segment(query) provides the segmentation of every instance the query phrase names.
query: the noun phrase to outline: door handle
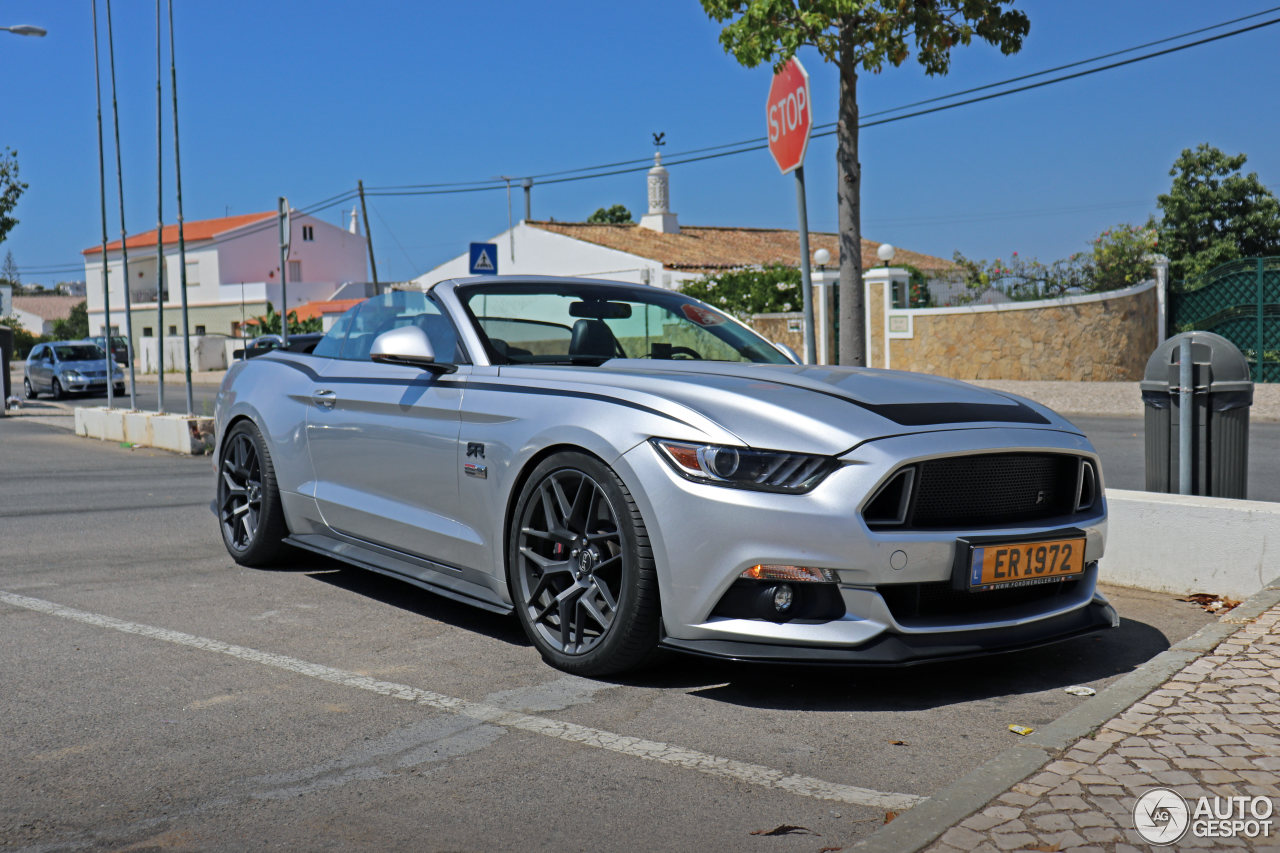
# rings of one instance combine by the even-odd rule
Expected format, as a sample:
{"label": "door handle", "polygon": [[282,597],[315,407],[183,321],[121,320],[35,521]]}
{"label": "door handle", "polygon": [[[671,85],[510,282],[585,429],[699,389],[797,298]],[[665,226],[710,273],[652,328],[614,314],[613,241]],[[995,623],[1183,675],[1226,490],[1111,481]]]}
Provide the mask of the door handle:
{"label": "door handle", "polygon": [[313,392],[312,398],[314,403],[319,406],[326,409],[333,409],[336,402],[336,392],[325,389],[321,389]]}

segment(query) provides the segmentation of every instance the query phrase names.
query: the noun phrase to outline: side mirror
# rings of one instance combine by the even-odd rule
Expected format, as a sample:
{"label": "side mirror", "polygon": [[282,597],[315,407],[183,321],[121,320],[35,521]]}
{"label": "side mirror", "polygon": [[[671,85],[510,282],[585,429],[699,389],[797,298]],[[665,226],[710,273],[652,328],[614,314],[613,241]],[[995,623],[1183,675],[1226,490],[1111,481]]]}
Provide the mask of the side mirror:
{"label": "side mirror", "polygon": [[244,348],[237,348],[232,351],[232,358],[236,360],[244,360],[245,356],[245,352]]}
{"label": "side mirror", "polygon": [[413,367],[437,374],[454,373],[458,367],[454,364],[436,362],[434,351],[428,336],[422,329],[416,326],[404,326],[380,334],[373,342],[370,352],[371,360],[380,363],[395,364]]}

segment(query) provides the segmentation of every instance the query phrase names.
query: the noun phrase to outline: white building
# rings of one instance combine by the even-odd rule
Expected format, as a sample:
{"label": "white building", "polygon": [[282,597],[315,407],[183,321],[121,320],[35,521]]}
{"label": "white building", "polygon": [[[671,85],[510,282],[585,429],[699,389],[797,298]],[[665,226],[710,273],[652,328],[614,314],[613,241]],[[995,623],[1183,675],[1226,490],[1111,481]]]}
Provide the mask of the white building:
{"label": "white building", "polygon": [[[366,280],[366,242],[359,234],[296,212],[292,213],[287,275],[287,307],[282,297],[278,213],[273,211],[183,223],[190,333],[238,335],[246,320],[264,314],[269,301],[277,311],[291,310],[310,301],[327,298],[344,282]],[[156,229],[128,237],[128,270],[135,342],[157,332],[157,236]],[[165,225],[162,236],[165,287],[168,297],[164,302],[164,335],[178,334],[182,330],[177,226]],[[100,334],[104,323],[101,245],[84,250],[90,333]],[[117,240],[106,246],[112,328],[118,333],[124,333],[125,321],[121,243]]]}
{"label": "white building", "polygon": [[[675,288],[683,282],[727,270],[779,264],[799,267],[799,233],[788,229],[682,226],[670,208],[669,175],[656,154],[654,167],[648,171],[648,213],[636,224],[602,224],[525,220],[489,240],[497,246],[497,273],[524,275],[555,275],[595,277]],[[423,287],[444,279],[470,276],[470,252],[453,258],[413,280]],[[898,248],[895,261],[928,271],[951,268],[951,262]],[[838,267],[839,247],[837,234],[810,232],[810,251],[825,248],[831,254],[830,267]],[[878,243],[862,240],[863,269],[880,264],[877,255]]]}

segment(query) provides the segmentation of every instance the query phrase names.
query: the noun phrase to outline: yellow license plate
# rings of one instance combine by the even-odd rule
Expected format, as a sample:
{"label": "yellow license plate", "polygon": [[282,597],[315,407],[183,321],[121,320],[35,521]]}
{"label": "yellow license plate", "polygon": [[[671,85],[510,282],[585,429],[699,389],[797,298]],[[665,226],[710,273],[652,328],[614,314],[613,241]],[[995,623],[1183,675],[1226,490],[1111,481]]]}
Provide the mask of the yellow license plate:
{"label": "yellow license plate", "polygon": [[969,589],[984,590],[1034,585],[1065,580],[1084,572],[1084,558],[1085,538],[1024,543],[994,544],[971,547]]}

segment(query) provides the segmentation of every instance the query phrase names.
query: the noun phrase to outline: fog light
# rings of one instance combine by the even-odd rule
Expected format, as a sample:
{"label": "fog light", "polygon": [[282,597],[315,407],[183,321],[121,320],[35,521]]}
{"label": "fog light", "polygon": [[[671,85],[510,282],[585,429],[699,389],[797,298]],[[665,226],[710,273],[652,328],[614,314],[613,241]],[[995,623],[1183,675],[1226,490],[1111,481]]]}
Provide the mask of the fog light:
{"label": "fog light", "polygon": [[794,602],[795,594],[793,588],[787,584],[781,584],[774,587],[772,598],[775,611],[779,614],[786,614],[791,608]]}

